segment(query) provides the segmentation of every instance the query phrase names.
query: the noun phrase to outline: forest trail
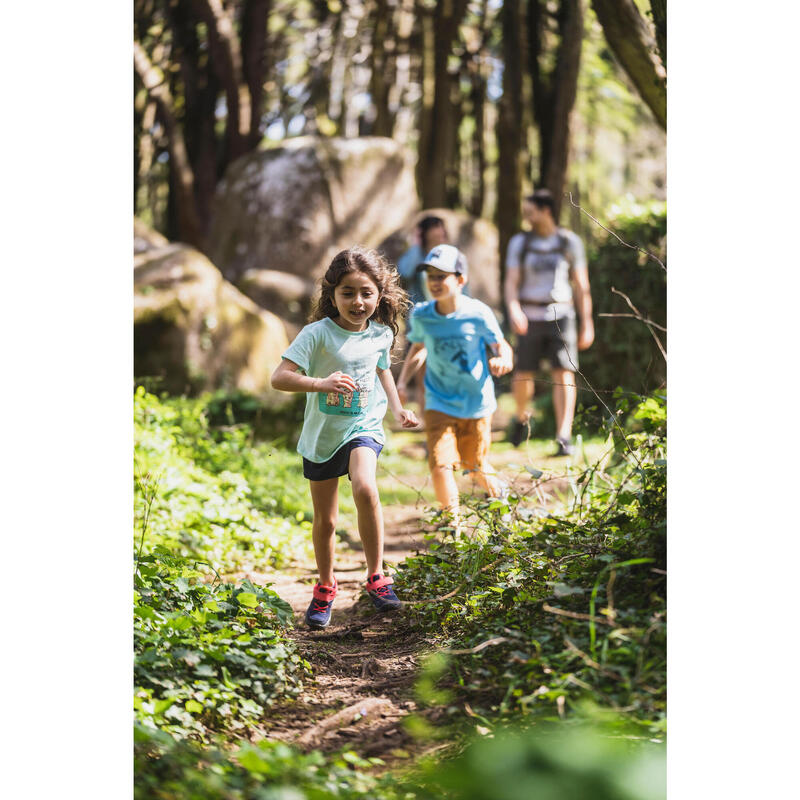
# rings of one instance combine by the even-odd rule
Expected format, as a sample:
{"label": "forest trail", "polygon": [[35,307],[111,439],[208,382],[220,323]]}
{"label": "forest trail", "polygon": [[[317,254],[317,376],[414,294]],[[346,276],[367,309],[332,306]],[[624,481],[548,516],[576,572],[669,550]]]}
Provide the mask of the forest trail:
{"label": "forest trail", "polygon": [[[388,763],[406,760],[421,749],[403,727],[403,718],[418,709],[414,698],[414,687],[423,654],[430,647],[408,623],[403,609],[390,613],[376,613],[363,589],[366,575],[360,544],[355,531],[337,543],[336,574],[339,587],[330,625],[322,631],[311,631],[303,621],[317,573],[312,563],[294,570],[264,576],[273,583],[272,587],[295,610],[295,627],[290,634],[300,653],[312,665],[313,677],[307,680],[300,698],[284,707],[272,710],[264,729],[266,735],[309,750],[335,751],[352,745],[362,757],[379,757]],[[385,563],[393,566],[426,546],[420,526],[421,511],[413,505],[384,505],[385,533]]]}
{"label": "forest trail", "polygon": [[[293,744],[305,750],[337,751],[352,746],[362,757],[379,757],[388,765],[396,765],[442,747],[440,743],[420,741],[409,735],[403,720],[411,713],[426,713],[417,706],[414,688],[424,656],[434,648],[410,623],[405,608],[393,613],[376,613],[363,589],[366,573],[356,526],[341,519],[337,537],[336,574],[339,587],[329,627],[321,631],[308,630],[303,619],[317,574],[313,560],[288,570],[247,575],[257,583],[268,583],[295,611],[295,627],[289,634],[314,671],[297,700],[271,710],[256,738],[266,736]],[[401,448],[406,468],[401,475],[379,462],[378,476],[385,522],[384,560],[390,567],[426,548],[425,517],[433,497],[421,434]],[[520,491],[530,491],[532,477],[513,464],[525,460],[522,452],[512,450],[491,456],[500,476]],[[400,487],[405,493],[405,503],[396,500],[387,486]],[[502,427],[497,424],[493,438],[503,438]],[[462,490],[468,487],[467,479],[457,478]],[[408,458],[420,467],[410,473]]]}

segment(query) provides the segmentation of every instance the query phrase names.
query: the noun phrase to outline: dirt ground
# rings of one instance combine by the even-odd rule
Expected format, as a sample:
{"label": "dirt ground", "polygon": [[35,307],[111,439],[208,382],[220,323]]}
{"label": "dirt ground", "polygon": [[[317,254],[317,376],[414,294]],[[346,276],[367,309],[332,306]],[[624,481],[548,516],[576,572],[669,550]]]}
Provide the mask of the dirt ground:
{"label": "dirt ground", "polygon": [[[413,690],[421,659],[430,647],[408,623],[402,611],[377,614],[364,592],[365,570],[362,553],[357,544],[357,532],[353,530],[352,537],[337,547],[336,573],[339,586],[330,626],[321,631],[311,631],[303,620],[317,573],[313,566],[268,576],[279,595],[292,605],[296,615],[296,626],[291,635],[303,657],[312,665],[314,674],[299,699],[281,708],[273,709],[264,727],[264,734],[307,750],[316,749],[329,752],[351,747],[363,757],[379,757],[388,763],[406,760],[423,750],[403,727],[403,718],[417,709]],[[420,526],[420,514],[416,509],[396,505],[384,507],[386,531],[385,562],[395,564],[425,546]]]}
{"label": "dirt ground", "polygon": [[[408,733],[403,721],[410,713],[427,713],[416,705],[414,687],[424,656],[434,648],[411,624],[403,609],[389,614],[377,614],[363,590],[366,573],[357,531],[352,524],[346,524],[337,544],[336,570],[339,586],[330,626],[322,631],[308,630],[303,621],[317,574],[313,562],[283,572],[249,575],[253,580],[272,583],[272,588],[294,608],[296,625],[291,635],[303,657],[312,665],[313,675],[296,701],[270,710],[259,735],[285,741],[305,750],[317,749],[328,752],[351,748],[364,757],[378,757],[387,763],[383,770],[399,766],[442,746],[417,740]],[[433,500],[422,433],[401,441],[401,455],[420,463],[414,474],[394,474],[378,466],[385,523],[384,561],[391,566],[427,547],[424,535],[426,508],[430,508]],[[527,462],[524,448],[493,454],[492,460],[502,478],[546,507],[563,480],[547,474],[537,481],[522,465]],[[387,487],[400,485],[417,493],[416,500],[403,503],[393,501]],[[503,430],[495,430],[493,438],[503,441]],[[470,486],[463,477],[458,477],[462,490]],[[558,464],[551,462],[550,468],[564,467],[560,458]]]}

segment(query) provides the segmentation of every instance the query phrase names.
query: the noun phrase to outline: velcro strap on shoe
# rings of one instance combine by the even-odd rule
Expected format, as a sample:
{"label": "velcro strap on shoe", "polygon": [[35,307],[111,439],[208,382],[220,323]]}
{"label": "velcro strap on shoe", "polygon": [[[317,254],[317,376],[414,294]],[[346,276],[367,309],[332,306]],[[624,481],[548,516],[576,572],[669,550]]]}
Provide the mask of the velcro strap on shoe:
{"label": "velcro strap on shoe", "polygon": [[367,589],[370,590],[393,584],[393,578],[391,577],[381,575],[379,579],[374,581],[370,578],[367,582]]}
{"label": "velcro strap on shoe", "polygon": [[313,593],[313,597],[319,600],[330,601],[335,597],[337,590],[337,586],[335,582],[333,586],[318,583],[314,586]]}

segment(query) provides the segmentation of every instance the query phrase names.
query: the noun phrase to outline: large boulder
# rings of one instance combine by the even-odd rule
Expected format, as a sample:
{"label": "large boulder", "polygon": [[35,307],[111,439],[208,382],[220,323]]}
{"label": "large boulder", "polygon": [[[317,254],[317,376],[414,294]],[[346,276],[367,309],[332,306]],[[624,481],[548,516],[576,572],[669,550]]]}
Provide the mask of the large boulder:
{"label": "large boulder", "polygon": [[153,229],[137,217],[134,217],[134,254],[142,253],[151,250],[160,248],[169,244],[168,239]]}
{"label": "large boulder", "polygon": [[334,138],[300,137],[247,154],[230,165],[216,191],[212,226],[208,237],[210,257],[228,279],[237,284],[247,269],[276,270],[316,280],[338,250],[357,244],[373,248],[394,231],[409,224],[418,208],[416,187],[407,149],[387,137]]}
{"label": "large boulder", "polygon": [[438,216],[444,220],[450,242],[463,251],[467,259],[469,271],[468,285],[472,296],[486,303],[496,311],[500,311],[502,306],[498,247],[499,240],[497,227],[486,219],[474,217],[466,212],[440,208],[421,211],[412,219],[410,224],[395,231],[376,247],[394,264],[413,241],[415,226],[419,220],[428,215]]}
{"label": "large boulder", "polygon": [[201,253],[186,245],[169,244],[159,248],[150,249],[134,257],[134,372],[136,376],[159,376],[164,389],[175,393],[223,388],[245,390],[275,404],[284,403],[288,395],[276,392],[269,386],[270,375],[288,344],[286,331],[282,322],[277,316],[261,308],[224,279],[220,271]]}
{"label": "large boulder", "polygon": [[239,279],[238,288],[260,306],[280,317],[285,324],[292,339],[308,319],[317,285],[313,281],[290,273],[272,270],[249,269]]}

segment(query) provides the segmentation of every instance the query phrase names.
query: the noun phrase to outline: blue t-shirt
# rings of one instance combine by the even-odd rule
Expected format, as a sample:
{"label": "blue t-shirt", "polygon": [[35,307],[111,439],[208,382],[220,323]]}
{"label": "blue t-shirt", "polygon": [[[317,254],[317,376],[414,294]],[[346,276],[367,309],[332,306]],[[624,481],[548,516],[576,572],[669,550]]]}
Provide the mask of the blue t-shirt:
{"label": "blue t-shirt", "polygon": [[424,259],[426,254],[419,244],[415,244],[402,254],[397,263],[398,272],[405,281],[410,301],[415,304],[431,298],[427,290],[424,274],[417,272],[417,267]]}
{"label": "blue t-shirt", "polygon": [[350,375],[358,388],[353,394],[307,392],[303,428],[297,447],[297,452],[310,461],[320,463],[327,461],[345,443],[358,436],[370,436],[382,444],[385,440],[382,423],[387,409],[387,398],[375,369],[389,369],[393,333],[388,327],[370,320],[365,331],[353,332],[345,330],[330,318],[323,318],[304,327],[282,356],[298,365],[307,376],[324,378],[337,370]]}
{"label": "blue t-shirt", "polygon": [[436,311],[436,301],[417,304],[412,311],[407,337],[410,342],[422,342],[427,350],[425,381],[425,408],[465,419],[481,418],[493,413],[496,408],[494,385],[488,364],[487,346],[504,340],[493,311],[481,301],[462,295],[457,310],[445,316]]}

